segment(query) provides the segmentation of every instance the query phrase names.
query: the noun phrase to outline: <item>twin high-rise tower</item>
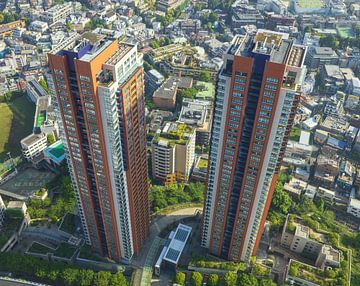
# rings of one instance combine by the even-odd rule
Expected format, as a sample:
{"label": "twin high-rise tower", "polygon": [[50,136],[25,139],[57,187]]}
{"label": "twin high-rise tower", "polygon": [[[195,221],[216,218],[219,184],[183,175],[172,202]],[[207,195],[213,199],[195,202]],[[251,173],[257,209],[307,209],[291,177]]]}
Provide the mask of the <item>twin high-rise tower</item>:
{"label": "twin high-rise tower", "polygon": [[[48,55],[52,76],[52,86],[58,102],[54,107],[58,112],[61,137],[67,150],[70,174],[77,197],[79,212],[87,242],[95,251],[116,261],[129,261],[139,250],[149,232],[149,209],[148,196],[144,91],[142,60],[135,46],[121,43],[115,38],[96,33],[85,34],[67,39],[60,48]],[[224,57],[224,64],[218,75],[210,149],[207,186],[203,213],[202,246],[208,248],[211,253],[226,259],[247,261],[256,253],[296,110],[300,95],[300,87],[306,71],[303,65],[307,48],[293,43],[286,34],[260,30],[253,36],[236,36]]]}
{"label": "twin high-rise tower", "polygon": [[208,248],[211,253],[226,259],[248,261],[251,256],[255,254],[261,237],[264,224],[271,201],[280,166],[282,160],[300,96],[300,86],[305,75],[304,61],[306,52],[306,47],[296,45],[289,39],[287,34],[259,30],[255,36],[236,36],[224,57],[224,64],[218,76],[216,97],[215,101],[207,184],[202,233],[202,246]]}
{"label": "twin high-rise tower", "polygon": [[77,198],[79,212],[87,243],[97,252],[116,261],[128,261],[138,252],[149,232],[149,214],[146,145],[146,128],[144,98],[144,85],[142,63],[142,58],[137,52],[137,47],[122,43],[108,35],[89,32],[69,39],[63,43],[61,48],[49,54],[49,59],[53,82],[52,85],[58,102],[55,108],[58,112],[61,136],[67,149],[67,157],[70,174]]}

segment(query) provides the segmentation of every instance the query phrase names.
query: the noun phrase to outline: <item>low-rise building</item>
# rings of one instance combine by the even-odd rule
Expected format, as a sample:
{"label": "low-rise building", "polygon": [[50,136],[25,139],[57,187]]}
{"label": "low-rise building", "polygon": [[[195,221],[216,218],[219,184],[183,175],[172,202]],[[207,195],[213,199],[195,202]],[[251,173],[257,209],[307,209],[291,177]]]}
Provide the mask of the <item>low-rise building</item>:
{"label": "low-rise building", "polygon": [[181,5],[184,1],[185,0],[160,0],[156,1],[156,9],[159,11],[167,13],[169,10],[174,9]]}
{"label": "low-rise building", "polygon": [[176,269],[179,262],[181,256],[185,248],[186,244],[190,237],[192,231],[191,227],[183,224],[179,224],[176,230],[171,232],[168,238],[167,242],[163,248],[157,261],[154,268],[155,275],[160,276],[160,272],[161,268],[168,268],[172,270]]}
{"label": "low-rise building", "polygon": [[292,197],[299,198],[305,191],[307,184],[308,183],[304,181],[296,178],[292,178],[289,182],[284,184],[284,190],[288,192]]}
{"label": "low-rise building", "polygon": [[157,130],[162,128],[165,121],[171,121],[171,120],[173,117],[173,113],[169,111],[159,110],[152,110],[149,117],[150,117],[150,121],[148,125],[147,123],[148,132],[151,133],[155,133]]}
{"label": "low-rise building", "polygon": [[314,137],[314,141],[319,144],[323,144],[326,143],[329,135],[329,132],[319,129],[318,128],[315,132]]}
{"label": "low-rise building", "polygon": [[11,36],[14,30],[18,28],[22,28],[26,26],[25,21],[21,20],[17,20],[19,21],[16,21],[5,24],[0,25],[0,39],[2,39],[6,37]]}
{"label": "low-rise building", "polygon": [[26,91],[27,95],[31,101],[35,104],[36,104],[39,98],[44,97],[44,98],[47,97],[47,93],[46,92],[39,83],[35,80],[31,80],[26,83]]}
{"label": "low-rise building", "polygon": [[334,65],[338,64],[339,58],[335,51],[332,49],[328,47],[314,47],[309,49],[306,56],[305,63],[306,64],[308,69],[313,70],[317,69],[325,65]]}
{"label": "low-rise building", "polygon": [[208,165],[208,157],[203,156],[199,156],[194,166],[194,168],[192,174],[192,179],[199,181],[205,182],[206,181]]}
{"label": "low-rise building", "polygon": [[340,164],[339,172],[336,183],[336,186],[340,188],[345,191],[349,192],[352,190],[356,177],[356,167],[349,161],[344,159]]}
{"label": "low-rise building", "polygon": [[329,116],[327,116],[323,122],[321,124],[321,129],[336,134],[345,134],[347,131],[350,125],[348,121],[347,122],[344,118],[340,118]]}
{"label": "low-rise building", "polygon": [[189,178],[193,165],[195,157],[195,143],[196,133],[195,129],[182,123],[167,122],[162,130],[158,130],[152,141],[152,173],[154,178],[163,181],[173,180],[187,182]]}
{"label": "low-rise building", "polygon": [[315,165],[315,170],[314,179],[320,184],[324,184],[328,186],[332,185],[334,183],[335,179],[338,174],[339,170],[339,164],[338,160],[335,159],[322,154],[320,154],[317,158]]}
{"label": "low-rise building", "polygon": [[7,206],[7,210],[11,210],[18,211],[23,215],[25,215],[27,211],[27,207],[25,202],[23,201],[9,201],[8,205]]}
{"label": "low-rise building", "polygon": [[208,101],[194,99],[184,98],[182,103],[182,107],[179,118],[178,122],[184,123],[195,128],[196,128],[196,145],[205,146],[209,146],[211,128],[212,118],[212,103]]}
{"label": "low-rise building", "polygon": [[67,2],[65,3],[56,5],[47,10],[43,13],[40,15],[40,19],[49,24],[50,25],[57,22],[64,21],[66,20],[66,17],[70,15],[74,11],[72,2]]}
{"label": "low-rise building", "polygon": [[317,192],[316,197],[320,198],[327,202],[331,204],[333,203],[336,197],[336,195],[335,191],[330,190],[323,187],[319,187]]}
{"label": "low-rise building", "polygon": [[325,93],[331,95],[335,94],[338,90],[343,90],[345,86],[345,78],[339,66],[337,65],[330,65],[326,64],[321,67],[321,71],[320,73],[322,84],[323,84],[325,89]]}
{"label": "low-rise building", "polygon": [[331,267],[340,267],[340,252],[329,245],[325,243],[329,239],[323,234],[319,233],[315,231],[309,227],[302,224],[302,219],[290,213],[287,217],[283,230],[281,238],[281,245],[289,249],[294,252],[309,258],[313,259],[316,267],[322,268],[330,266]]}
{"label": "low-rise building", "polygon": [[165,79],[163,75],[161,73],[154,69],[152,69],[145,73],[145,77],[144,75],[145,81],[145,88],[147,93],[150,94],[152,93],[161,86]]}
{"label": "low-rise building", "polygon": [[171,76],[154,92],[153,96],[153,100],[156,106],[161,109],[168,109],[172,110],[175,109],[176,105],[177,96],[179,91],[192,87],[193,82],[192,78],[186,77],[175,77]]}
{"label": "low-rise building", "polygon": [[23,155],[27,161],[34,162],[38,160],[42,155],[43,150],[47,147],[47,137],[44,133],[39,134],[35,134],[33,133],[21,140],[21,144],[22,150]]}
{"label": "low-rise building", "polygon": [[56,167],[60,166],[63,161],[64,161],[65,157],[65,152],[63,143],[59,140],[60,141],[57,141],[51,145],[49,147],[45,148],[43,152],[45,161],[50,165]]}
{"label": "low-rise building", "polygon": [[359,200],[354,198],[350,198],[349,201],[347,208],[347,213],[348,213],[358,218],[360,218],[360,202]]}

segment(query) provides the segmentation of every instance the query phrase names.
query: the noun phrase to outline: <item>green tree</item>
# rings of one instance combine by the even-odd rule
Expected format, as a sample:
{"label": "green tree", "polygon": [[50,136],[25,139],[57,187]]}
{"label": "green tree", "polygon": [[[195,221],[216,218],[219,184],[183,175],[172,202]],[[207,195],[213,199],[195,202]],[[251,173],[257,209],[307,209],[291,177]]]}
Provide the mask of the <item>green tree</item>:
{"label": "green tree", "polygon": [[174,282],[177,284],[181,285],[185,285],[186,278],[186,274],[183,272],[177,272],[175,276]]}
{"label": "green tree", "polygon": [[292,200],[288,194],[283,189],[283,185],[279,182],[276,183],[276,184],[274,193],[271,204],[271,208],[279,211],[284,214],[286,214],[293,203]]}
{"label": "green tree", "polygon": [[111,273],[106,271],[99,271],[95,277],[94,281],[94,285],[99,286],[107,286],[109,283],[111,277]]}
{"label": "green tree", "polygon": [[291,265],[291,267],[289,269],[289,275],[290,275],[294,277],[298,276],[299,274],[299,270],[297,266],[293,265]]}
{"label": "green tree", "polygon": [[237,277],[236,273],[234,272],[227,272],[224,276],[223,281],[225,286],[234,286],[236,285]]}
{"label": "green tree", "polygon": [[192,87],[193,88],[184,89],[186,90],[181,91],[180,95],[181,101],[182,103],[183,98],[188,98],[192,99],[195,98],[196,95],[198,91],[196,88]]}
{"label": "green tree", "polygon": [[50,146],[52,144],[55,143],[56,139],[55,141],[55,136],[52,134],[48,134],[47,137],[47,141]]}
{"label": "green tree", "polygon": [[331,34],[320,38],[319,44],[323,47],[330,47],[334,49],[337,49],[339,46],[339,41],[337,37]]}
{"label": "green tree", "polygon": [[0,13],[0,23],[1,25],[4,21],[4,15]]}
{"label": "green tree", "polygon": [[254,276],[250,274],[245,273],[241,273],[238,278],[238,281],[237,285],[242,286],[244,285],[249,286],[258,286],[258,281],[255,276]]}
{"label": "green tree", "polygon": [[77,280],[78,272],[80,272],[76,269],[66,268],[62,273],[62,278],[66,286],[70,286],[75,285],[75,283]]}
{"label": "green tree", "polygon": [[117,272],[117,273],[111,276],[109,286],[126,286],[128,285],[125,277],[122,272]]}
{"label": "green tree", "polygon": [[259,284],[259,286],[276,286],[277,284],[270,279],[262,279]]}
{"label": "green tree", "polygon": [[210,286],[217,286],[219,282],[219,276],[216,274],[210,274],[209,278],[207,282],[207,285]]}
{"label": "green tree", "polygon": [[202,282],[203,278],[201,273],[197,272],[193,272],[191,276],[191,285],[194,286],[201,286],[202,284]]}
{"label": "green tree", "polygon": [[209,71],[202,71],[199,75],[198,79],[201,81],[208,82],[212,81],[211,80],[211,76]]}
{"label": "green tree", "polygon": [[92,283],[95,275],[93,270],[89,270],[81,269],[78,274],[78,282],[80,286],[90,286]]}

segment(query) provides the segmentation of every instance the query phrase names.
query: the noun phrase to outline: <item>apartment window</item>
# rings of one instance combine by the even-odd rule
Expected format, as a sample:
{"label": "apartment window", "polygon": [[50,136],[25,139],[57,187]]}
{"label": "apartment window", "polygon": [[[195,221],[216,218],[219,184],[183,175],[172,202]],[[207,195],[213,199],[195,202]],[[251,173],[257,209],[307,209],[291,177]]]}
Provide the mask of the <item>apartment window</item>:
{"label": "apartment window", "polygon": [[80,80],[88,82],[90,82],[90,78],[86,76],[82,75],[80,75]]}
{"label": "apartment window", "polygon": [[266,80],[266,82],[273,83],[277,84],[279,81],[278,79],[270,77],[267,77]]}

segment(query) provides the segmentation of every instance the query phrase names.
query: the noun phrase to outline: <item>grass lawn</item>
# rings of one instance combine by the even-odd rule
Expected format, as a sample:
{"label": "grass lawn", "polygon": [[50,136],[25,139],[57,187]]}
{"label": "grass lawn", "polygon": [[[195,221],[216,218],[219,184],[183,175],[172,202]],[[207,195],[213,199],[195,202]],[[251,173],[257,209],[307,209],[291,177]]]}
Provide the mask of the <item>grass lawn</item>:
{"label": "grass lawn", "polygon": [[35,105],[29,101],[26,96],[22,96],[17,98],[12,102],[8,103],[1,103],[0,106],[0,160],[3,160],[6,156],[6,152],[11,152],[12,157],[16,157],[22,154],[21,153],[20,140],[31,133],[33,126],[33,119],[35,111]]}
{"label": "grass lawn", "polygon": [[291,130],[290,134],[289,139],[294,141],[299,142],[300,137],[301,133],[301,128],[295,127],[294,126]]}
{"label": "grass lawn", "polygon": [[200,159],[198,166],[200,169],[204,169],[207,168],[208,164],[208,160],[204,159]]}

